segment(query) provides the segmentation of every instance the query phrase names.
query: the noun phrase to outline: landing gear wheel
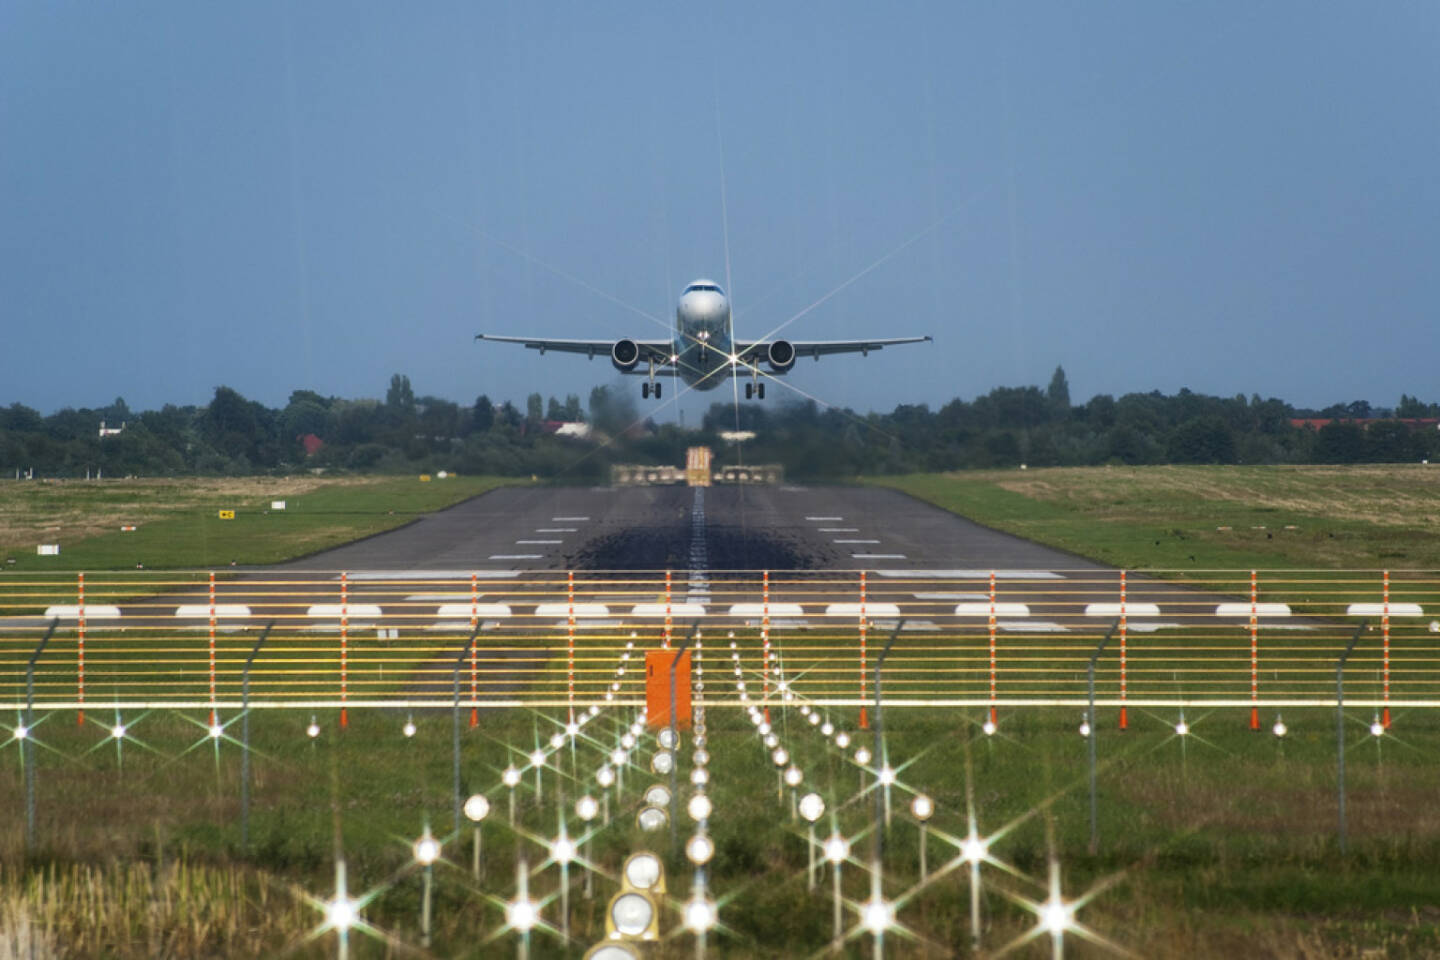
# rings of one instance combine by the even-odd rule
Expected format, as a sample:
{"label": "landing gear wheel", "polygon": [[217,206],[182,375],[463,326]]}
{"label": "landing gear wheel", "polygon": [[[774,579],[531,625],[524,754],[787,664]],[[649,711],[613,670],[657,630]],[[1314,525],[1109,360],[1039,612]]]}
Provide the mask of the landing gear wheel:
{"label": "landing gear wheel", "polygon": [[753,398],[754,384],[750,383],[745,383],[745,397],[747,400]]}
{"label": "landing gear wheel", "polygon": [[649,399],[651,384],[647,382],[642,384],[642,399]]}
{"label": "landing gear wheel", "polygon": [[662,385],[659,381],[653,384],[653,392],[654,396],[657,400],[661,398],[662,389]]}
{"label": "landing gear wheel", "polygon": [[765,396],[765,385],[763,382],[756,384],[756,392],[758,399],[764,400]]}

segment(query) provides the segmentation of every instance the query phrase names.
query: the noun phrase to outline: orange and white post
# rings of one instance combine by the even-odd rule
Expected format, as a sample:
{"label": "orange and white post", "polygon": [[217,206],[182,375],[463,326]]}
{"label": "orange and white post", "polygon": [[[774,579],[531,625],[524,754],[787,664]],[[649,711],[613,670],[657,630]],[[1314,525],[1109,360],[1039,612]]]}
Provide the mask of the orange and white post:
{"label": "orange and white post", "polygon": [[1250,594],[1251,606],[1249,622],[1251,647],[1250,652],[1251,682],[1251,692],[1252,706],[1250,720],[1250,729],[1255,732],[1260,730],[1258,703],[1258,584],[1257,571],[1250,571]]}
{"label": "orange and white post", "polygon": [[1390,727],[1390,709],[1388,704],[1390,697],[1390,577],[1389,570],[1383,571],[1382,594],[1382,694],[1384,703],[1381,721],[1387,731]]}
{"label": "orange and white post", "polygon": [[86,626],[85,609],[85,574],[81,571],[77,576],[78,605],[77,610],[77,700],[79,707],[77,714],[77,725],[84,725],[85,633]]}
{"label": "orange and white post", "polygon": [[992,724],[998,723],[995,701],[997,697],[997,655],[996,642],[997,628],[996,605],[996,580],[995,573],[992,569],[989,575],[989,608],[988,623],[989,645],[989,692],[991,703],[989,710],[989,719]]}
{"label": "orange and white post", "polygon": [[859,714],[859,729],[868,729],[868,713],[865,705],[866,689],[866,673],[867,661],[866,650],[867,628],[866,605],[866,591],[867,587],[866,572],[862,570],[859,574],[859,624],[860,678],[860,696],[861,704]]}
{"label": "orange and white post", "polygon": [[478,623],[478,575],[472,571],[471,582],[471,643],[470,654],[471,696],[472,704],[469,719],[469,725],[472,729],[478,726],[478,675],[477,642],[476,638]]}
{"label": "orange and white post", "polygon": [[1123,731],[1128,729],[1128,716],[1126,702],[1128,695],[1128,660],[1127,637],[1127,575],[1125,570],[1120,570],[1119,638],[1120,642],[1120,693],[1121,705],[1119,713],[1119,729]]}
{"label": "orange and white post", "polygon": [[346,705],[348,690],[348,574],[342,570],[340,581],[341,595],[340,624],[340,698],[341,702],[340,725],[342,729],[348,728],[348,713]]}

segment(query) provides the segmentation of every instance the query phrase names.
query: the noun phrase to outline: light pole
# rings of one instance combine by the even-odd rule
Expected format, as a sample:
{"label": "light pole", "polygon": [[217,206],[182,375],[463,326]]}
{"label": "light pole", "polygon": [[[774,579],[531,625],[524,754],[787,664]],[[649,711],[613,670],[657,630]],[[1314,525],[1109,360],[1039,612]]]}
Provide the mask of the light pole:
{"label": "light pole", "polygon": [[488,798],[480,794],[474,794],[467,799],[463,807],[464,814],[473,824],[472,873],[474,879],[479,882],[482,872],[481,847],[482,847],[481,830],[482,823],[490,811],[490,804]]}

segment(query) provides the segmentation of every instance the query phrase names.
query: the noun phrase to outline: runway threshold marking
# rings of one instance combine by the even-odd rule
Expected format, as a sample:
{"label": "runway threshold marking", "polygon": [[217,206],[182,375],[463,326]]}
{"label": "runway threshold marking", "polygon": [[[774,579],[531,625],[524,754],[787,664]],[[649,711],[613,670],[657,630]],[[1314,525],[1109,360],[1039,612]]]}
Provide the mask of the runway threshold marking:
{"label": "runway threshold marking", "polygon": [[535,532],[538,533],[567,533],[578,532],[578,528],[570,527],[557,527],[553,528],[537,528]]}

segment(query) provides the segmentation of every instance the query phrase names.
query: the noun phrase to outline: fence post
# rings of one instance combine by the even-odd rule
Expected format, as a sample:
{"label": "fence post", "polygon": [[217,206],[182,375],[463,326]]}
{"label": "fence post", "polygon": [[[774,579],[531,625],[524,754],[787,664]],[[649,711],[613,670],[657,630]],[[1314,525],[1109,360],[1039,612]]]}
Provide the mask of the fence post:
{"label": "fence post", "polygon": [[860,694],[859,729],[868,729],[869,725],[866,708],[864,704],[865,698],[867,656],[866,647],[867,637],[866,600],[867,586],[866,571],[862,570],[859,573],[859,614]]}
{"label": "fence post", "polygon": [[1337,786],[1339,843],[1342,856],[1347,853],[1347,836],[1344,743],[1343,680],[1343,671],[1346,662],[1368,624],[1363,620],[1356,629],[1354,634],[1336,664],[1337,720]]}
{"label": "fence post", "polygon": [[[249,655],[246,661],[242,676],[242,747],[241,796],[242,816],[242,854],[248,854],[250,797],[250,737],[249,692],[250,675],[254,661],[275,623],[272,619],[265,627]],[[212,726],[215,722],[213,706],[214,701],[212,689]]]}
{"label": "fence post", "polygon": [[32,654],[27,665],[26,678],[26,705],[24,717],[25,735],[21,742],[25,781],[26,831],[26,850],[32,850],[35,846],[35,777],[33,748],[32,744],[34,677],[35,665],[52,636],[58,624],[58,618],[51,620],[46,632]]}
{"label": "fence post", "polygon": [[77,575],[78,605],[77,610],[77,699],[78,705],[77,726],[83,726],[84,720],[85,664],[85,573],[80,571]]}

